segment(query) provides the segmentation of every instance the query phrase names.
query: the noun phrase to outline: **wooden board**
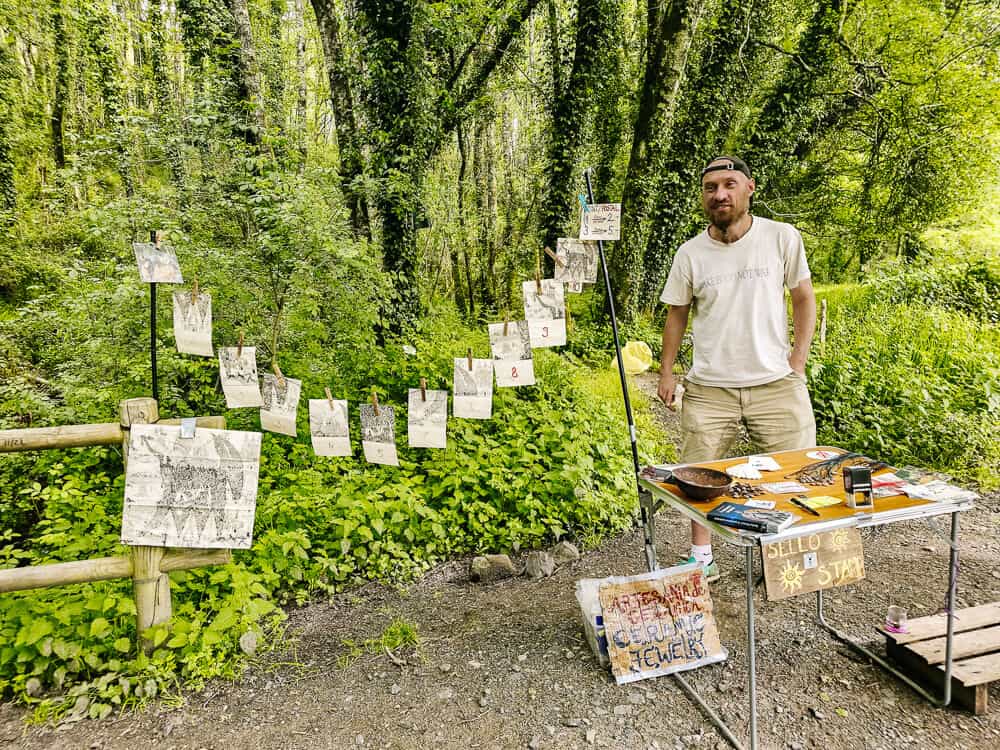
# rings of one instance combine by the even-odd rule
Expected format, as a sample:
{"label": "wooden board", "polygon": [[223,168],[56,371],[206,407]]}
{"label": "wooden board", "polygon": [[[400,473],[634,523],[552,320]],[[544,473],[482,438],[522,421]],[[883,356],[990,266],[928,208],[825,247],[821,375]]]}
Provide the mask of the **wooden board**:
{"label": "wooden board", "polygon": [[764,575],[768,599],[774,601],[796,595],[834,588],[858,581],[865,577],[863,546],[859,531],[855,528],[845,528],[826,532],[810,534],[762,545]]}
{"label": "wooden board", "polygon": [[[928,665],[926,661],[912,652],[908,646],[896,644],[887,640],[887,655],[898,664],[912,677],[916,678],[940,697],[943,692],[945,670],[936,666]],[[988,686],[984,684],[966,686],[959,681],[954,673],[955,666],[953,663],[952,688],[952,704],[958,704],[967,708],[976,715],[983,715],[988,709]]]}
{"label": "wooden board", "polygon": [[[844,503],[817,509],[819,516],[809,515],[788,501],[794,495],[778,495],[765,493],[754,499],[776,501],[775,509],[790,512],[801,517],[791,528],[797,531],[811,525],[873,512],[849,508]],[[815,450],[826,450],[844,453],[844,449],[827,446],[820,446],[815,448],[769,453],[781,467],[778,471],[762,472],[761,480],[737,480],[746,483],[756,485],[767,482],[786,481],[786,476],[816,461],[807,457],[806,453]],[[874,507],[875,513],[913,508],[938,504],[932,501],[900,495],[875,500]],[[675,485],[667,483],[656,483],[665,490],[688,503],[693,509],[704,515],[723,502],[732,502],[733,498],[727,495],[707,501],[701,501],[688,497]],[[804,493],[807,497],[828,496],[846,499],[841,477],[838,471],[833,486],[808,486],[808,491]],[[723,471],[729,467],[746,462],[746,458],[731,458],[718,461],[691,464]],[[876,475],[893,471],[890,467],[875,473]]]}
{"label": "wooden board", "polygon": [[[958,634],[953,637],[952,658],[957,659],[1000,651],[1000,624],[995,626]],[[945,661],[946,637],[943,636],[909,644],[907,648],[923,658],[930,664],[941,664]]]}
{"label": "wooden board", "polygon": [[[909,622],[909,632],[904,634],[900,633],[893,633],[879,629],[886,637],[900,644],[904,644],[946,635],[947,629],[947,614],[943,613],[914,619]],[[978,629],[983,627],[1000,623],[1000,601],[979,606],[963,609],[955,613],[953,629],[955,633]]]}
{"label": "wooden board", "polygon": [[[968,686],[975,686],[1000,680],[1000,651],[986,655],[967,659],[957,663],[953,662],[952,675]],[[943,665],[939,668],[944,669]]]}

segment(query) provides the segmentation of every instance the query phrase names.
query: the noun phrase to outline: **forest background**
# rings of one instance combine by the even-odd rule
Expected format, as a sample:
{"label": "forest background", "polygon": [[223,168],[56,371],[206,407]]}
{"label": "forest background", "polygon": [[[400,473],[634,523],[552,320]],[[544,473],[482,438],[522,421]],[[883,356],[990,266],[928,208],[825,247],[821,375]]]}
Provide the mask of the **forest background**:
{"label": "forest background", "polygon": [[[303,380],[304,397],[320,398],[326,386],[353,406],[375,387],[384,403],[403,405],[409,386],[449,387],[453,357],[488,354],[485,323],[520,316],[520,282],[553,271],[541,249],[577,232],[583,168],[592,166],[597,201],[623,202],[623,238],[607,248],[615,299],[627,339],[646,340],[657,354],[663,311],[655,303],[676,246],[701,228],[697,188],[700,166],[721,151],[743,155],[758,176],[755,212],[798,225],[829,317],[826,342],[816,344],[808,369],[821,440],[894,462],[932,468],[987,488],[1000,485],[1000,8],[990,0],[732,0],[505,0],[435,3],[412,0],[106,0],[0,0],[0,428],[109,421],[120,399],[149,394],[147,289],[139,282],[130,245],[161,228],[186,274],[213,294],[216,344],[256,344],[260,365]],[[240,671],[248,632],[276,643],[285,606],[373,578],[403,581],[450,555],[532,548],[564,537],[588,546],[631,523],[636,501],[604,295],[598,287],[569,297],[573,320],[567,348],[536,353],[537,386],[497,391],[492,421],[451,420],[447,451],[401,450],[400,469],[312,456],[303,409],[297,439],[265,433],[254,545],[225,567],[174,573],[174,623],[155,632],[152,655],[136,654],[130,582],[116,581],[6,595],[0,601],[0,697],[33,703],[37,719],[97,717]],[[120,450],[98,449],[0,456],[0,568],[116,554],[123,488]],[[167,416],[225,413],[232,428],[259,429],[252,410],[225,412],[214,361],[175,354],[167,304],[159,321],[161,413]],[[636,393],[642,460],[668,461],[674,452]]]}

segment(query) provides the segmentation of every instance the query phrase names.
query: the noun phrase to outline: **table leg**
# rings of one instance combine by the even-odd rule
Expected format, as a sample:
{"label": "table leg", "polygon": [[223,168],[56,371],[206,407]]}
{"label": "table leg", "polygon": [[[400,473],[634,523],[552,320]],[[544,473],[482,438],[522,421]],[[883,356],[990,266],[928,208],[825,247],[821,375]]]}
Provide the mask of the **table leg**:
{"label": "table leg", "polygon": [[746,601],[747,614],[749,693],[750,727],[750,750],[757,750],[757,713],[755,659],[755,630],[753,570],[753,547],[747,545],[745,549]]}
{"label": "table leg", "polygon": [[648,571],[652,572],[658,569],[655,546],[655,510],[653,496],[647,491],[640,491],[639,500],[641,520],[643,526],[645,554]]}
{"label": "table leg", "polygon": [[954,606],[957,584],[958,562],[958,513],[952,513],[950,563],[947,599],[947,626],[944,686],[942,698],[938,698],[908,676],[869,649],[857,643],[852,639],[838,630],[827,621],[824,615],[823,590],[817,591],[817,606],[816,615],[818,624],[840,641],[858,653],[866,657],[908,685],[915,691],[935,706],[945,707],[950,704],[952,696],[951,676],[953,659],[952,652],[954,633]]}

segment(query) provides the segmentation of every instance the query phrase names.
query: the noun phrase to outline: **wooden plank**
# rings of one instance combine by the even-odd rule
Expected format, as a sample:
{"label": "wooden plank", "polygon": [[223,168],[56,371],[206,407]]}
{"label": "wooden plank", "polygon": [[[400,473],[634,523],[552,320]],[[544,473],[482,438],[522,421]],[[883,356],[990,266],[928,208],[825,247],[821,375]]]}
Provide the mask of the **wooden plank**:
{"label": "wooden plank", "polygon": [[[992,627],[967,632],[954,635],[952,653],[953,659],[961,659],[972,656],[976,656],[1000,650],[1000,625]],[[945,661],[946,636],[908,644],[906,647],[932,664],[939,664]]]}
{"label": "wooden plank", "polygon": [[229,563],[233,559],[230,549],[215,549],[197,550],[191,549],[179,550],[171,549],[165,553],[160,563],[160,570],[164,572],[179,570],[186,570],[211,565],[220,565]]}
{"label": "wooden plank", "polygon": [[119,444],[123,438],[123,429],[118,423],[103,423],[97,424],[17,429],[0,431],[0,453],[35,450],[56,449]]}
{"label": "wooden plank", "polygon": [[763,545],[762,555],[768,599],[774,601],[797,595],[833,588],[853,583],[865,577],[863,545],[859,531],[854,528],[844,528],[822,533],[806,535]]}
{"label": "wooden plank", "polygon": [[[944,673],[942,669],[928,665],[926,661],[912,652],[909,647],[896,644],[890,640],[886,643],[887,655],[901,667],[904,672],[940,697],[943,693]],[[952,681],[952,704],[957,703],[978,715],[984,714],[988,707],[988,694],[987,685],[965,686],[955,678],[953,672]]]}
{"label": "wooden plank", "polygon": [[125,557],[108,557],[97,559],[57,563],[35,566],[0,570],[0,593],[77,583],[107,580],[132,576],[132,560]]}
{"label": "wooden plank", "polygon": [[[909,622],[909,633],[903,634],[898,634],[881,631],[889,638],[900,644],[908,643],[944,635],[947,631],[947,613],[943,613],[914,619]],[[954,633],[963,632],[996,624],[1000,624],[1000,601],[974,607],[962,609],[955,612],[954,623]]]}
{"label": "wooden plank", "polygon": [[1000,680],[1000,652],[997,652],[953,663],[953,670],[952,674],[964,684],[970,686],[984,684]]}

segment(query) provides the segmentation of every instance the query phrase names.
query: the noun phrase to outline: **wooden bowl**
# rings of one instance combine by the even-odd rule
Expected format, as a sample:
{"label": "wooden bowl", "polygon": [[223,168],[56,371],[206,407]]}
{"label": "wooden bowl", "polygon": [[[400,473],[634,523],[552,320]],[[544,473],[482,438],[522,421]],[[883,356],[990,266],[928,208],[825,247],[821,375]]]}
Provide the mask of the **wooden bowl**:
{"label": "wooden bowl", "polygon": [[678,486],[690,499],[703,500],[713,499],[724,494],[730,489],[733,480],[724,472],[708,468],[694,467],[680,467],[673,470],[670,482]]}

